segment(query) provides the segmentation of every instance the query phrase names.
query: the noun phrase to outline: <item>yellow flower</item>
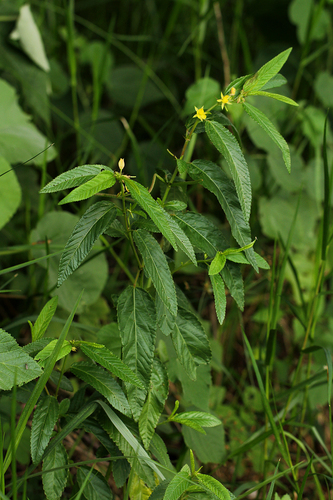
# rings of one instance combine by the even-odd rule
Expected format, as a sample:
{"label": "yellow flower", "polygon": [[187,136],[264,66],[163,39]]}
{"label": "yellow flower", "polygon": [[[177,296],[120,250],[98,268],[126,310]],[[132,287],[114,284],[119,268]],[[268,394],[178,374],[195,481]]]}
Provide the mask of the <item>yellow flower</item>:
{"label": "yellow flower", "polygon": [[205,120],[207,117],[206,111],[205,113],[203,106],[199,110],[195,105],[196,114],[192,116],[197,118],[201,121]]}
{"label": "yellow flower", "polygon": [[233,96],[235,95],[236,91],[235,87],[232,87],[230,91],[230,95]]}
{"label": "yellow flower", "polygon": [[221,91],[221,99],[218,99],[217,102],[220,102],[222,110],[223,110],[227,103],[228,104],[232,104],[228,101],[230,101],[231,97],[230,95],[225,95],[225,97]]}
{"label": "yellow flower", "polygon": [[125,162],[123,158],[121,158],[118,163],[118,166],[121,171],[123,170],[125,166]]}

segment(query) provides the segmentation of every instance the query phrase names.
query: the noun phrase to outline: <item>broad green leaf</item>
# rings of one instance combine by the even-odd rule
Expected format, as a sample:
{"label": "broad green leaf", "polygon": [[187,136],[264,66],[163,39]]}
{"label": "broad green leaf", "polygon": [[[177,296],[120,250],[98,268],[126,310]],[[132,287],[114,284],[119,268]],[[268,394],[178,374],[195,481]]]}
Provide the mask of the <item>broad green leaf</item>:
{"label": "broad green leaf", "polygon": [[[39,366],[44,367],[48,359],[51,355],[57,343],[57,339],[56,339],[54,340],[53,340],[36,355],[34,359],[38,361]],[[65,340],[58,354],[56,361],[58,361],[69,354],[72,350],[72,346],[69,341]]]}
{"label": "broad green leaf", "polygon": [[221,275],[226,285],[229,290],[231,295],[235,300],[239,308],[243,311],[244,307],[244,285],[242,276],[240,266],[231,262],[227,262],[225,266],[221,272]]}
{"label": "broad green leaf", "polygon": [[[78,468],[77,473],[77,481],[80,488],[82,487],[85,481],[87,481],[83,490],[83,496],[88,500],[113,500],[113,494],[108,483],[101,473],[97,470],[93,470],[89,476],[90,471],[90,467],[83,466]],[[88,474],[89,478],[87,479]]]}
{"label": "broad green leaf", "polygon": [[221,272],[225,265],[226,261],[226,256],[221,252],[217,252],[214,258],[210,264],[208,273],[210,277],[216,275]]}
{"label": "broad green leaf", "polygon": [[99,237],[113,221],[117,215],[117,210],[114,204],[104,201],[96,203],[90,207],[88,209],[76,225],[65,247],[59,263],[58,287],[76,270],[91,250],[94,244]]}
{"label": "broad green leaf", "polygon": [[42,458],[45,449],[49,442],[54,429],[54,427],[59,415],[59,403],[55,397],[48,395],[41,400],[40,400],[35,410],[32,422],[30,444],[31,442],[31,457],[34,464],[39,463]]}
{"label": "broad green leaf", "polygon": [[112,170],[107,167],[103,165],[83,165],[72,169],[61,174],[47,184],[39,193],[48,193],[57,192],[63,190],[68,189],[79,186],[94,178],[104,170],[108,170],[112,172]]}
{"label": "broad green leaf", "polygon": [[148,500],[152,492],[152,490],[146,486],[143,480],[139,478],[138,474],[134,474],[131,479],[130,485],[129,488],[129,493],[131,500]]}
{"label": "broad green leaf", "polygon": [[195,265],[197,265],[195,254],[193,247],[190,241],[187,236],[177,223],[175,219],[169,216],[169,222],[173,235],[180,250],[184,252],[189,258],[193,263]]}
{"label": "broad green leaf", "polygon": [[[30,117],[22,111],[18,104],[15,89],[4,80],[0,78],[0,114],[1,118],[0,133],[0,156],[4,157],[9,163],[14,164],[26,161],[44,150],[49,144],[45,136],[40,133],[37,129],[30,121]],[[50,147],[46,152],[32,161],[37,164],[43,164],[45,156],[48,162],[55,158],[56,152],[54,148]]]}
{"label": "broad green leaf", "polygon": [[155,223],[165,237],[171,244],[175,250],[178,250],[174,234],[170,226],[170,216],[154,199],[150,194],[147,189],[140,184],[130,179],[124,178],[123,180],[131,195],[143,209],[147,212],[150,217]]}
{"label": "broad green leaf", "polygon": [[199,107],[199,108],[203,106],[206,110],[211,107],[216,103],[217,97],[218,99],[221,91],[220,84],[217,80],[207,77],[205,77],[198,80],[187,89],[185,93],[186,101],[184,111],[184,115],[195,114],[195,106]]}
{"label": "broad green leaf", "polygon": [[171,313],[175,316],[177,315],[177,300],[174,282],[164,253],[156,240],[148,231],[142,230],[136,230],[133,235],[135,243],[136,243],[143,258],[145,272],[150,277],[159,296]]}
{"label": "broad green leaf", "polygon": [[163,472],[168,479],[171,479],[176,471],[175,467],[172,464],[168,452],[166,445],[164,441],[159,434],[155,432],[151,440],[150,445],[150,452],[155,456],[158,461],[163,467]]}
{"label": "broad green leaf", "polygon": [[46,303],[39,315],[35,323],[32,328],[32,341],[34,342],[42,338],[50,323],[55,313],[57,306],[58,301],[58,297],[56,295]]}
{"label": "broad green leaf", "polygon": [[202,434],[187,426],[182,426],[182,433],[187,447],[193,450],[200,461],[204,463],[222,463],[226,455],[224,433],[223,425],[210,428],[206,428],[206,434]]}
{"label": "broad green leaf", "polygon": [[131,415],[129,404],[123,391],[119,385],[111,375],[101,367],[90,362],[79,362],[71,364],[71,370],[76,376],[90,385],[104,396],[115,409],[128,416]]}
{"label": "broad green leaf", "polygon": [[164,499],[162,500],[178,500],[187,489],[191,486],[192,482],[190,481],[191,477],[189,465],[185,464],[182,468],[180,472],[178,472],[170,482],[165,492]]}
{"label": "broad green leaf", "polygon": [[214,296],[215,307],[218,320],[221,326],[225,318],[226,308],[226,303],[225,286],[223,280],[220,275],[216,275],[210,276],[210,280],[212,285]]}
{"label": "broad green leaf", "polygon": [[97,347],[89,345],[81,345],[82,350],[89,358],[98,363],[122,380],[130,383],[139,387],[144,387],[142,383],[138,377],[132,372],[132,370],[108,349],[104,346]]}
{"label": "broad green leaf", "polygon": [[285,63],[288,58],[292,48],[289,48],[276,56],[276,57],[269,61],[256,72],[254,76],[246,81],[243,87],[243,91],[246,93],[250,93],[254,91],[259,90],[277,74]]}
{"label": "broad green leaf", "polygon": [[0,390],[11,390],[15,382],[18,387],[40,376],[42,373],[40,366],[19,346],[13,337],[2,329],[0,329]]}
{"label": "broad green leaf", "polygon": [[[68,468],[61,468],[67,465],[68,459],[66,451],[63,445],[60,442],[48,455],[43,462],[43,472],[45,472],[42,477],[43,487],[47,500],[60,500],[62,494],[67,482]],[[59,469],[52,472],[47,472],[50,469],[54,469],[59,467]]]}
{"label": "broad green leaf", "polygon": [[112,171],[104,170],[97,175],[83,184],[80,185],[76,188],[63,199],[59,202],[59,206],[70,202],[74,202],[87,199],[91,197],[97,193],[111,187],[115,184],[116,180]]}
{"label": "broad green leaf", "polygon": [[[230,254],[226,256],[229,261],[236,263],[245,264],[249,264],[249,263],[244,254],[242,252],[240,253],[234,254]],[[270,267],[266,260],[257,253],[255,251],[255,257],[259,268],[264,269],[270,269]]]}
{"label": "broad green leaf", "polygon": [[198,213],[187,212],[183,214],[175,214],[174,217],[187,235],[194,246],[198,248],[210,257],[214,257],[217,251],[223,251],[228,248],[228,244],[223,235],[216,225],[211,222],[211,220]]}
{"label": "broad green leaf", "polygon": [[277,74],[266,83],[261,89],[263,91],[265,91],[271,88],[276,88],[281,86],[287,83],[287,79],[281,74]]}
{"label": "broad green leaf", "polygon": [[150,384],[148,391],[147,399],[142,410],[139,421],[140,436],[146,449],[148,449],[160,416],[163,410],[166,398],[167,398],[169,385],[167,372],[161,362],[156,357],[154,360]]}
{"label": "broad green leaf", "polygon": [[175,323],[175,316],[172,315],[169,310],[161,299],[156,294],[155,303],[156,310],[157,316],[157,325],[160,329],[164,335],[169,336],[172,331],[174,327]]}
{"label": "broad green leaf", "polygon": [[190,412],[186,412],[174,415],[169,421],[174,421],[182,424],[192,428],[203,434],[207,434],[202,427],[215,427],[221,425],[221,421],[215,416],[205,412],[192,411]]}
{"label": "broad green leaf", "polygon": [[201,364],[205,364],[209,362],[211,357],[210,345],[205,333],[198,319],[191,313],[180,308],[178,312],[174,329],[171,336],[178,358],[188,375],[192,380],[196,380],[196,367]]}
{"label": "broad green leaf", "polygon": [[0,229],[2,229],[12,217],[14,215],[20,204],[22,195],[21,188],[16,176],[15,172],[11,169],[11,165],[2,157],[0,157],[0,175],[7,172],[4,176],[0,177]]}
{"label": "broad green leaf", "polygon": [[288,144],[278,131],[277,131],[272,123],[267,117],[267,116],[258,109],[251,105],[247,103],[243,103],[243,107],[249,116],[262,128],[277,145],[280,149],[282,153],[284,161],[288,171],[290,172],[291,166],[290,153]]}
{"label": "broad green leaf", "polygon": [[230,500],[230,494],[228,490],[216,479],[210,476],[199,473],[197,473],[196,476],[198,479],[200,484],[204,486],[208,489],[221,500]]}
{"label": "broad green leaf", "polygon": [[256,92],[251,92],[251,95],[257,95],[265,97],[269,97],[293,106],[298,106],[298,103],[297,103],[291,99],[283,95],[274,93],[270,93],[263,91],[254,91]]}
{"label": "broad green leaf", "polygon": [[141,389],[130,384],[126,384],[128,399],[133,414],[134,420],[138,420],[144,403],[149,385],[153,361],[155,344],[156,326],[156,314],[154,302],[146,291],[136,287],[128,286],[119,297],[117,305],[118,315],[118,322],[123,349],[123,361],[136,375],[144,385],[145,389]]}
{"label": "broad green leaf", "polygon": [[235,184],[239,201],[246,221],[248,221],[250,216],[252,195],[251,190],[251,182],[248,167],[238,142],[232,134],[222,125],[216,122],[210,121],[206,121],[205,126],[206,131],[209,138],[217,149],[224,157],[227,162]]}
{"label": "broad green leaf", "polygon": [[[194,180],[201,181],[205,188],[214,193],[221,205],[230,224],[233,236],[241,247],[248,245],[251,241],[250,228],[244,217],[239,205],[234,185],[228,178],[221,168],[213,162],[201,160],[197,160],[188,164],[189,173]],[[257,265],[252,248],[245,251],[247,258],[256,271],[258,270]]]}

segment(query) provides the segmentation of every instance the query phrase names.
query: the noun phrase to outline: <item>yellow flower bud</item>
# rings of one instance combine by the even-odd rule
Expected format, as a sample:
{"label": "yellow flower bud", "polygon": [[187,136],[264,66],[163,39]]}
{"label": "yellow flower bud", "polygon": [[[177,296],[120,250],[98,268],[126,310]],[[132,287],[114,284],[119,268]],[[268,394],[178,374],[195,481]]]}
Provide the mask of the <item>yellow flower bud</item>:
{"label": "yellow flower bud", "polygon": [[121,158],[118,163],[118,166],[121,171],[123,170],[125,166],[125,162],[123,158]]}

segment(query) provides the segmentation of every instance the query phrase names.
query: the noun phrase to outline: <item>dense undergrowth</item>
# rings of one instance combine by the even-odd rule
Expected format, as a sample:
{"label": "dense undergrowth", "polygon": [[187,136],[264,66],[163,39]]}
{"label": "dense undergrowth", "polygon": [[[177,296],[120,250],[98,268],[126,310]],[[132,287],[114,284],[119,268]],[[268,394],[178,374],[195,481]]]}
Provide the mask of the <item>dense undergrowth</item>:
{"label": "dense undergrowth", "polygon": [[333,103],[332,1],[278,0],[271,5],[260,0],[147,2],[35,1],[28,5],[18,0],[0,2],[0,300],[0,449],[0,498],[26,499],[93,498],[198,498],[332,499],[332,422],[330,405],[332,377],[332,316],[331,281],[333,265],[331,212],[332,190],[332,134],[329,108]]}

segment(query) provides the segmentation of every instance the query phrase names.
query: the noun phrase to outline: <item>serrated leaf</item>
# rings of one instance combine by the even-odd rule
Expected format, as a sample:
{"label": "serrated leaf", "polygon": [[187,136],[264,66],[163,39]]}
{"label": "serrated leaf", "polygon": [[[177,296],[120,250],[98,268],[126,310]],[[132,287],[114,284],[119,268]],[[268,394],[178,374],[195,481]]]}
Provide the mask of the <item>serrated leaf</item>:
{"label": "serrated leaf", "polygon": [[39,315],[32,329],[32,341],[34,342],[42,338],[52,319],[55,313],[57,307],[58,299],[59,297],[55,296],[46,303]]}
{"label": "serrated leaf", "polygon": [[103,165],[83,165],[72,169],[61,174],[47,184],[39,193],[48,193],[57,192],[63,190],[68,189],[79,186],[94,178],[104,170],[108,170],[111,172],[113,171],[107,167]]}
{"label": "serrated leaf", "polygon": [[161,299],[156,294],[155,303],[157,318],[157,324],[163,334],[167,336],[170,335],[174,327],[176,317],[171,314],[169,310]]}
{"label": "serrated leaf", "polygon": [[170,459],[166,445],[160,435],[155,432],[151,440],[150,445],[150,451],[156,458],[163,467],[163,471],[166,477],[171,479],[173,477],[176,470],[172,464]]}
{"label": "serrated leaf", "polygon": [[241,205],[245,220],[248,221],[250,216],[252,195],[251,190],[251,182],[248,167],[238,142],[232,134],[225,127],[218,123],[213,121],[206,121],[205,125],[205,129],[209,138],[216,148],[224,157],[227,162],[235,184],[239,201]]}
{"label": "serrated leaf", "polygon": [[171,336],[178,358],[191,380],[196,380],[196,367],[201,364],[205,364],[209,362],[211,357],[210,345],[205,333],[198,319],[191,313],[180,308],[178,312],[174,329]]}
{"label": "serrated leaf", "polygon": [[59,287],[79,266],[89,253],[97,239],[107,228],[117,216],[117,210],[115,205],[106,201],[102,201],[94,204],[87,210],[76,225],[68,241],[67,242],[60,260],[57,286]]}
{"label": "serrated leaf", "polygon": [[196,267],[197,264],[195,253],[193,247],[190,241],[184,232],[180,227],[174,218],[170,217],[169,222],[172,231],[177,244],[180,250],[184,252],[189,258]]}
{"label": "serrated leaf", "polygon": [[218,320],[221,326],[225,318],[226,308],[226,303],[225,286],[223,280],[219,274],[210,276],[210,280],[212,285],[214,296],[215,307]]}
{"label": "serrated leaf", "polygon": [[174,421],[182,424],[192,428],[203,434],[207,434],[202,427],[215,427],[221,425],[221,421],[215,416],[205,412],[193,411],[189,412],[186,412],[174,415],[169,421]]}
{"label": "serrated leaf", "polygon": [[139,429],[141,438],[146,449],[148,449],[157,424],[164,407],[165,401],[168,395],[168,388],[169,388],[167,372],[161,362],[156,357],[154,361],[149,390],[148,391],[147,399],[143,407],[139,421]]}
{"label": "serrated leaf", "polygon": [[[241,247],[248,245],[251,241],[250,227],[246,221],[240,208],[234,185],[218,165],[212,162],[203,160],[197,160],[187,165],[192,178],[202,182],[203,186],[213,193],[217,198],[229,222],[233,236]],[[254,250],[251,248],[245,251],[247,258],[256,271],[258,270],[257,264],[254,255]]]}
{"label": "serrated leaf", "polygon": [[[83,496],[88,500],[113,500],[113,494],[106,480],[101,473],[97,470],[93,470],[89,476],[90,471],[90,467],[83,466],[77,469],[77,481],[80,488],[83,486],[85,481],[86,481],[83,491]],[[87,480],[88,474],[89,478]]]}
{"label": "serrated leaf", "polygon": [[243,103],[243,107],[246,112],[268,135],[277,145],[280,149],[282,153],[285,164],[287,169],[289,173],[291,169],[291,163],[289,147],[286,141],[276,129],[272,123],[263,112],[251,105],[247,103]]}
{"label": "serrated leaf", "polygon": [[152,490],[146,486],[143,480],[139,478],[138,474],[134,474],[130,483],[129,492],[129,493],[131,500],[148,500],[152,492]]}
{"label": "serrated leaf", "polygon": [[263,91],[254,91],[256,92],[251,92],[250,95],[257,95],[265,97],[269,97],[280,101],[293,106],[298,106],[298,103],[297,103],[293,100],[283,95],[278,94],[274,93],[270,93]]}
{"label": "serrated leaf", "polygon": [[46,457],[43,462],[43,473],[51,469],[60,468],[60,469],[50,472],[44,473],[42,476],[43,487],[47,500],[59,500],[61,497],[67,482],[68,468],[61,468],[62,467],[67,465],[68,459],[66,451],[63,445],[60,442]]}
{"label": "serrated leaf", "polygon": [[200,484],[202,484],[221,500],[230,500],[230,492],[216,479],[210,476],[199,473],[197,473],[196,476],[198,479]]}
{"label": "serrated leaf", "polygon": [[64,198],[59,202],[59,205],[77,201],[84,200],[91,197],[97,193],[111,187],[115,184],[116,180],[112,171],[108,170],[104,170],[97,175],[83,184],[82,184],[76,188]]}
{"label": "serrated leaf", "polygon": [[171,313],[175,316],[177,315],[177,300],[174,282],[164,254],[160,246],[153,236],[143,229],[137,230],[133,233],[134,240],[142,256],[145,267],[145,271],[151,279],[159,296]]}
{"label": "serrated leaf", "polygon": [[101,367],[90,362],[78,362],[71,365],[71,370],[76,376],[90,385],[104,396],[113,407],[125,415],[130,416],[131,414],[129,404],[123,391],[119,385],[109,373]]}
{"label": "serrated leaf", "polygon": [[288,58],[292,48],[289,48],[279,54],[271,60],[269,61],[256,72],[254,76],[246,81],[243,87],[243,92],[248,93],[252,91],[259,90],[277,74],[285,63]]}
{"label": "serrated leaf", "polygon": [[31,447],[31,457],[34,464],[39,463],[50,440],[54,427],[59,415],[59,404],[56,398],[48,395],[41,400],[40,400],[35,410],[32,422],[30,441]]}
{"label": "serrated leaf", "polygon": [[150,379],[154,355],[156,328],[156,316],[155,305],[148,293],[142,289],[136,287],[128,286],[119,297],[117,305],[118,315],[118,322],[123,349],[123,362],[133,371],[143,384],[145,388],[144,390],[132,385],[126,384],[128,399],[135,420],[138,420],[145,401]]}
{"label": "serrated leaf", "polygon": [[15,382],[19,386],[32,380],[40,376],[42,373],[40,366],[19,346],[13,337],[2,329],[0,329],[0,390],[11,390]]}
{"label": "serrated leaf", "polygon": [[[53,351],[57,343],[58,339],[54,339],[56,340],[53,340],[36,355],[34,359],[40,361],[38,362],[39,366],[44,367],[48,359],[52,354]],[[69,341],[65,340],[58,354],[56,361],[58,361],[70,353],[72,349],[72,346]]]}
{"label": "serrated leaf", "polygon": [[212,223],[210,219],[206,218],[203,214],[188,212],[183,214],[175,214],[174,217],[192,242],[192,244],[210,257],[213,257],[217,251],[223,251],[228,248],[228,244],[222,233],[215,224]]}
{"label": "serrated leaf", "polygon": [[221,275],[226,285],[229,290],[231,295],[235,300],[237,304],[242,312],[244,308],[244,285],[240,267],[232,262],[227,262],[225,266],[221,272]]}
{"label": "serrated leaf", "polygon": [[221,252],[217,252],[214,258],[210,264],[208,273],[210,277],[216,275],[221,272],[225,265],[226,261],[226,256]]}
{"label": "serrated leaf", "polygon": [[178,500],[181,496],[192,484],[190,480],[191,478],[189,466],[186,463],[182,468],[180,472],[178,472],[170,482],[165,492],[164,499],[162,500]]}
{"label": "serrated leaf", "polygon": [[116,356],[108,349],[104,346],[97,347],[89,345],[80,345],[81,349],[89,358],[98,363],[111,372],[116,376],[122,380],[130,383],[142,388],[144,387],[141,381],[132,371],[121,359]]}
{"label": "serrated leaf", "polygon": [[170,226],[170,216],[154,199],[150,194],[146,188],[140,184],[130,179],[124,178],[123,180],[131,195],[138,203],[148,214],[153,221],[165,237],[171,244],[175,250],[179,250],[178,249],[175,238],[172,230]]}

